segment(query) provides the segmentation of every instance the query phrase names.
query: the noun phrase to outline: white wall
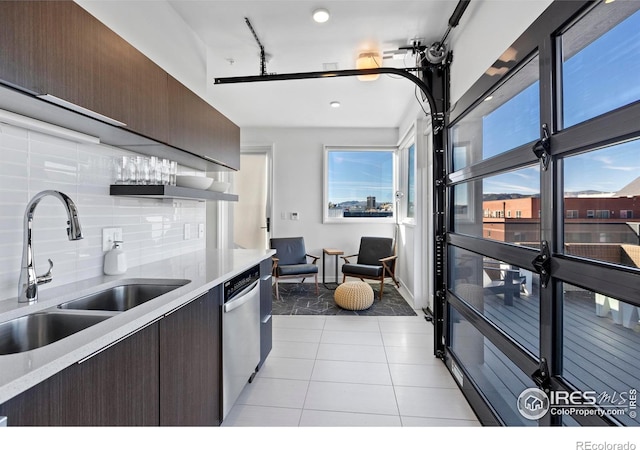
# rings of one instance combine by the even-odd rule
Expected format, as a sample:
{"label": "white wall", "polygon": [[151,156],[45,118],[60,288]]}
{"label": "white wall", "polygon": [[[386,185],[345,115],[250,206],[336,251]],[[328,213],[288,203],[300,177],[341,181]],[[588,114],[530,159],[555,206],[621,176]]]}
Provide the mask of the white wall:
{"label": "white wall", "polygon": [[484,73],[552,2],[552,0],[473,0],[469,5],[458,25],[451,33],[448,43],[449,49],[453,51],[454,56],[451,68],[451,101],[453,105]]}
{"label": "white wall", "polygon": [[[323,194],[323,161],[324,145],[397,145],[398,133],[396,128],[381,129],[317,128],[242,128],[241,133],[241,146],[273,145],[273,237],[304,236],[308,253],[322,257],[322,248],[340,248],[347,254],[357,253],[361,235],[393,237],[394,224],[322,224]],[[327,259],[327,281],[333,281],[334,266],[332,257]],[[299,221],[293,221],[288,219],[290,212],[299,212]],[[281,218],[281,213],[285,213],[286,219]],[[322,271],[321,259],[318,263]]]}
{"label": "white wall", "polygon": [[[54,261],[53,282],[39,288],[46,289],[79,280],[102,275],[103,260],[102,243],[102,227],[121,227],[123,231],[124,248],[130,267],[205,248],[205,239],[197,239],[197,223],[206,223],[205,202],[177,201],[115,197],[109,196],[109,186],[115,180],[115,160],[123,155],[132,155],[131,152],[103,145],[83,144],[0,123],[0,300],[17,297],[23,239],[23,221],[26,205],[33,196],[43,190],[59,190],[70,196],[77,206],[84,240],[69,242],[66,235],[67,216],[59,199],[46,196],[35,209],[33,229],[33,247],[38,275],[47,271],[49,257]],[[191,240],[183,241],[183,230],[185,223],[191,227]]]}

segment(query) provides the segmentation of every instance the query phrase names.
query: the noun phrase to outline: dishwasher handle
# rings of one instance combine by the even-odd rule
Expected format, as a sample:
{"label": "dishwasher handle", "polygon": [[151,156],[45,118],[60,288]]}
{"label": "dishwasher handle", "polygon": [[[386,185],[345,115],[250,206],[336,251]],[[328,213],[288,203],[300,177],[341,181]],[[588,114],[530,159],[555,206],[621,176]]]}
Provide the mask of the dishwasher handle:
{"label": "dishwasher handle", "polygon": [[241,306],[252,299],[253,292],[259,288],[259,280],[256,281],[239,293],[234,299],[230,301],[225,303],[223,309],[224,313],[230,312],[237,308]]}

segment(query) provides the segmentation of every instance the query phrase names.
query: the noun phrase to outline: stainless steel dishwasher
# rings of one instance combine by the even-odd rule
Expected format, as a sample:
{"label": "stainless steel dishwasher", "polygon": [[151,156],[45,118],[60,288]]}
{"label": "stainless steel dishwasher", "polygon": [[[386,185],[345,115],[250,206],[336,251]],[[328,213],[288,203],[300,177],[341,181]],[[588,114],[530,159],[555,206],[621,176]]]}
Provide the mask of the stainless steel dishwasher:
{"label": "stainless steel dishwasher", "polygon": [[222,375],[223,393],[222,397],[223,409],[223,420],[230,411],[246,384],[252,380],[260,360],[260,277],[259,266],[255,266],[224,283],[223,309],[222,320],[222,358],[223,362]]}

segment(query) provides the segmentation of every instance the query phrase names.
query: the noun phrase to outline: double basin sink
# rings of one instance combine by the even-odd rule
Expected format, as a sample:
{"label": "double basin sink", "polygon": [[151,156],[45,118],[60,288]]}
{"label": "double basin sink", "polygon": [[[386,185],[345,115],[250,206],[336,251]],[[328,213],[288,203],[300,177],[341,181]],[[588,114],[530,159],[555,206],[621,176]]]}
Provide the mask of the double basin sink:
{"label": "double basin sink", "polygon": [[187,284],[189,280],[156,280],[148,279],[129,283],[124,280],[121,284],[75,299],[68,301],[50,309],[16,318],[6,322],[0,323],[0,355],[5,355],[33,350],[47,345],[74,334],[111,317],[115,314],[126,311],[142,304]]}

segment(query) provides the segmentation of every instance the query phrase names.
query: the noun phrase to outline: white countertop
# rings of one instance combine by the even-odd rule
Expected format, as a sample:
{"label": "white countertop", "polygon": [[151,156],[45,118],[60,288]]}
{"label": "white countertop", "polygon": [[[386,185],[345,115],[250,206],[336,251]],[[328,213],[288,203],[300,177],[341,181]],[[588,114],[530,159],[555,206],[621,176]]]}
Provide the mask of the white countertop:
{"label": "white countertop", "polygon": [[218,285],[275,254],[275,250],[261,250],[239,249],[235,250],[204,250],[179,256],[129,269],[125,275],[97,277],[46,290],[40,291],[38,302],[34,304],[19,304],[16,298],[0,301],[0,323],[22,316],[51,308],[70,300],[120,284],[124,280],[149,279],[174,279],[191,280],[187,284],[127,311],[119,313],[97,324],[56,342],[34,350],[13,354],[0,356],[0,404],[21,393],[67,367],[95,353],[185,304]]}

